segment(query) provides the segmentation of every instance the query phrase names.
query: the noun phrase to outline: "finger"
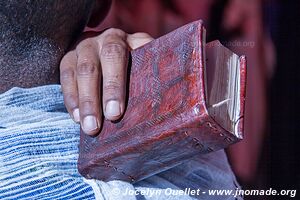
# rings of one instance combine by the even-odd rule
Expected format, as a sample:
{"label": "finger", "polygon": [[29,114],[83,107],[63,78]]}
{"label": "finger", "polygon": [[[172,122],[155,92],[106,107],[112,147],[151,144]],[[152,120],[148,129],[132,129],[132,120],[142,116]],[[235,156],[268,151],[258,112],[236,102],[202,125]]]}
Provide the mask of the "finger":
{"label": "finger", "polygon": [[147,43],[151,42],[153,39],[149,34],[145,33],[136,33],[132,34],[128,34],[127,41],[127,42],[131,49],[135,49],[146,44]]}
{"label": "finger", "polygon": [[116,120],[120,118],[124,112],[125,108],[126,82],[127,69],[128,61],[128,55],[129,53],[126,41],[127,34],[120,30],[113,29],[113,31],[109,30],[103,37],[102,43],[100,46],[100,57],[102,69],[103,77],[103,102],[104,114],[107,119],[112,120]]}
{"label": "finger", "polygon": [[65,105],[70,115],[75,122],[80,122],[79,106],[78,101],[78,93],[76,77],[76,72],[77,58],[75,50],[69,52],[65,55],[61,61],[60,66],[60,81],[62,89],[64,100]]}
{"label": "finger", "polygon": [[101,123],[101,107],[99,97],[100,99],[100,91],[99,87],[100,83],[99,66],[100,65],[97,50],[92,40],[93,39],[86,39],[78,45],[76,49],[78,58],[77,63],[77,79],[79,99],[80,120],[83,131],[87,134],[92,135],[96,134],[100,129]]}

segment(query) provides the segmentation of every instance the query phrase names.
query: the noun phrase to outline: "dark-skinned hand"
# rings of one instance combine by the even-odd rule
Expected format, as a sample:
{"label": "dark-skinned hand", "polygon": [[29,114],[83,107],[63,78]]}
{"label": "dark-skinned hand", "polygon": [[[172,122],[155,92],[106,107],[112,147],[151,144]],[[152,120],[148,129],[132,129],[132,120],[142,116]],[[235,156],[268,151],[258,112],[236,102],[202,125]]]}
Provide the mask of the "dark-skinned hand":
{"label": "dark-skinned hand", "polygon": [[122,116],[125,110],[126,84],[126,80],[129,52],[131,50],[139,47],[153,40],[148,34],[142,33],[128,34],[121,30],[117,29],[109,29],[96,36],[87,37],[78,42],[75,48],[67,53],[63,58],[60,65],[60,77],[65,105],[70,115],[74,121],[80,123],[83,131],[87,134],[94,135],[98,133],[101,127],[102,116],[111,121],[117,120]]}

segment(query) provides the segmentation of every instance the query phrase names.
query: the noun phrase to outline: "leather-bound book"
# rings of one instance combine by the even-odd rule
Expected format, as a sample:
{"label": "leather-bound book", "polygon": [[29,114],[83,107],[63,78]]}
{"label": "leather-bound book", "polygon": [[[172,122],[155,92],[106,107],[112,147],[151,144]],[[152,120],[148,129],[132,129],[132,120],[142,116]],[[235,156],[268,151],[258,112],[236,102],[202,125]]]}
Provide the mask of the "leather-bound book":
{"label": "leather-bound book", "polygon": [[194,156],[219,150],[242,139],[243,135],[243,130],[246,70],[246,61],[244,56],[238,56],[216,41],[205,44],[205,30],[201,21],[194,21],[131,52],[132,61],[130,65],[128,85],[128,99],[125,114],[119,122],[112,122],[104,120],[101,132],[95,138],[81,132],[80,143],[80,153],[78,163],[79,172],[85,177],[107,181],[112,180],[120,180],[135,182],[178,165]]}

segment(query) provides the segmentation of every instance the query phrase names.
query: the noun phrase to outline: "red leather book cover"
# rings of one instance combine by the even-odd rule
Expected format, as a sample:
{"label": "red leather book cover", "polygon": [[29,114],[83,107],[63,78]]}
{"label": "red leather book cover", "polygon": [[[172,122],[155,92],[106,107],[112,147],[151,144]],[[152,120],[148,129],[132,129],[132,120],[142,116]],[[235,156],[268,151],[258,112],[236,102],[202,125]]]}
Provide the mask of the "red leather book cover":
{"label": "red leather book cover", "polygon": [[78,163],[79,172],[87,178],[93,178],[106,181],[113,180],[121,180],[134,182],[168,169],[181,163],[196,155],[221,149],[242,139],[246,69],[245,57],[240,57],[239,75],[240,83],[239,96],[240,116],[235,125],[237,131],[235,134],[221,126],[209,115],[206,103],[205,80],[204,76],[205,56],[205,31],[201,21],[197,21],[186,25],[131,52],[132,60],[130,71],[128,101],[125,114],[119,122],[104,121],[102,131],[95,137],[81,133],[80,140],[80,153]]}

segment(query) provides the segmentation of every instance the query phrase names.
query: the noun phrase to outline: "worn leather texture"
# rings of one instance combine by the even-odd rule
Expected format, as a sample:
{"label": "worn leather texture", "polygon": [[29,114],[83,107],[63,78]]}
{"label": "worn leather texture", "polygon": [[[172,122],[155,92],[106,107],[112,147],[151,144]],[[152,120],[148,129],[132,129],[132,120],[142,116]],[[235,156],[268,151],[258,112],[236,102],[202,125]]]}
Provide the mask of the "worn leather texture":
{"label": "worn leather texture", "polygon": [[[132,64],[130,69],[128,102],[125,114],[119,122],[104,121],[102,131],[95,137],[89,136],[81,132],[80,141],[80,153],[78,163],[79,172],[85,177],[107,181],[112,180],[120,180],[135,182],[178,165],[196,155],[218,150],[242,139],[223,129],[209,115],[205,104],[204,57],[204,28],[201,20],[186,25],[131,52]],[[240,120],[239,130],[241,136],[243,129],[242,120]],[[241,67],[244,74],[241,78],[245,78],[245,67]],[[244,90],[241,94],[244,100]],[[241,62],[243,66],[246,62]]]}

